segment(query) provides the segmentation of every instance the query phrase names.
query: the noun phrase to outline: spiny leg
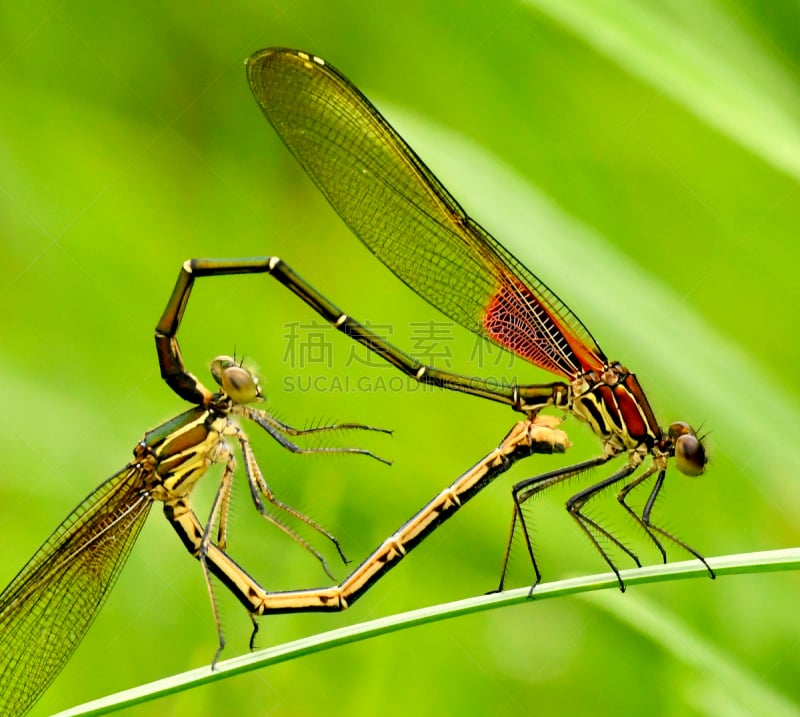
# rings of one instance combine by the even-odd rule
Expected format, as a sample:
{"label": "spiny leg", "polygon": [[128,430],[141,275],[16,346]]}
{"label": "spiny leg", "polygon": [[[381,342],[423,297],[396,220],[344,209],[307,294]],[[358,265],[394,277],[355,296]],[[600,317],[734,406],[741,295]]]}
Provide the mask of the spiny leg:
{"label": "spiny leg", "polygon": [[[644,531],[659,551],[665,564],[667,563],[667,554],[665,548],[655,535],[648,524],[644,521],[640,515],[627,504],[626,500],[631,491],[645,482],[658,470],[658,466],[654,464],[639,476],[629,483],[624,486],[617,494],[617,500],[638,525],[642,527]],[[663,481],[664,469],[661,469],[661,481]]]}
{"label": "spiny leg", "polygon": [[611,533],[583,513],[581,509],[594,497],[607,488],[626,478],[636,470],[637,464],[632,461],[608,478],[589,487],[571,497],[567,502],[566,506],[568,511],[574,518],[583,531],[615,574],[621,591],[625,592],[625,586],[618,569],[600,543],[597,537],[598,534],[603,536],[634,560],[638,568],[642,565],[635,553],[626,546]]}
{"label": "spiny leg", "polygon": [[[208,539],[210,520],[205,529],[188,503],[186,496],[168,497],[163,502],[163,508],[165,516],[191,555],[201,563],[203,574],[210,600],[212,612],[218,635],[218,647],[212,662],[212,667],[216,662],[225,644],[209,570],[210,555],[222,554],[230,564],[238,568],[223,552]],[[211,512],[212,519],[219,509],[219,492],[218,490]],[[243,599],[243,595],[237,594],[238,598]],[[222,577],[217,569],[213,571]],[[230,588],[232,583],[226,581]]]}
{"label": "spiny leg", "polygon": [[659,473],[642,514],[640,521],[648,531],[653,531],[677,545],[703,563],[712,579],[716,577],[715,573],[704,557],[697,551],[685,542],[670,532],[654,524],[651,519],[651,514],[664,483],[666,469],[661,469]]}
{"label": "spiny leg", "polygon": [[[237,412],[251,420],[262,428],[288,451],[302,455],[310,455],[316,453],[329,454],[333,453],[351,455],[366,456],[389,466],[393,463],[364,448],[354,448],[350,446],[326,446],[315,448],[303,448],[284,436],[281,429],[282,424],[266,412],[247,406],[237,406]],[[381,428],[368,427],[367,429],[391,434],[391,432]],[[302,430],[299,435],[303,434]]]}
{"label": "spiny leg", "polygon": [[265,421],[278,431],[284,434],[294,436],[294,437],[326,432],[353,430],[373,431],[391,435],[393,431],[389,429],[385,429],[364,424],[352,422],[348,422],[336,424],[326,424],[299,429],[291,426],[280,421],[270,414],[263,412],[262,415]]}
{"label": "spiny leg", "polygon": [[[354,447],[327,447],[303,448],[284,436],[283,424],[264,411],[243,406],[236,408],[235,413],[239,413],[256,423],[283,447],[293,453],[302,455],[319,454],[338,454],[361,455],[367,456],[387,465],[392,463],[368,450]],[[391,434],[389,430],[370,427],[359,424],[341,424],[341,426],[332,426],[302,431],[291,429],[298,432],[289,435],[302,435],[317,432],[321,430],[333,430],[342,426],[356,427]]]}
{"label": "spiny leg", "polygon": [[541,575],[532,545],[531,539],[522,515],[521,507],[517,500],[517,496],[512,494],[512,497],[514,505],[510,530],[501,568],[501,575],[498,587],[494,592],[502,592],[505,587],[505,581],[509,565],[512,546],[518,519],[522,526],[522,530],[527,549],[535,575],[535,579],[530,590],[541,582]]}
{"label": "spiny leg", "polygon": [[202,569],[208,592],[214,619],[218,634],[218,648],[212,661],[212,670],[225,645],[225,641],[212,584],[207,559],[209,547],[211,543],[210,536],[214,525],[218,523],[218,540],[217,547],[221,550],[226,550],[228,510],[233,479],[235,471],[235,459],[229,450],[222,444],[219,458],[225,462],[223,474],[210,511],[201,539],[198,556]]}
{"label": "spiny leg", "polygon": [[575,465],[551,471],[516,483],[512,488],[513,509],[511,527],[509,537],[504,555],[498,591],[503,591],[516,527],[518,521],[521,528],[529,555],[535,574],[535,581],[532,586],[531,590],[541,582],[541,576],[535,556],[529,530],[527,526],[522,509],[523,504],[544,490],[589,469],[606,463],[613,456],[601,456]]}
{"label": "spiny leg", "polygon": [[337,538],[312,519],[278,499],[267,484],[259,467],[251,446],[244,431],[238,429],[236,435],[242,450],[244,464],[253,503],[261,516],[284,532],[296,543],[314,556],[320,563],[323,569],[331,579],[336,580],[329,567],[323,555],[316,550],[311,544],[290,527],[267,511],[261,496],[278,509],[294,517],[304,523],[327,539],[334,545],[342,560],[347,564],[348,561]]}
{"label": "spiny leg", "polygon": [[[235,460],[231,454],[230,461],[226,463],[222,478],[217,493],[219,505],[217,529],[217,545],[222,550],[227,550],[227,533],[230,502],[235,466]],[[212,511],[206,530],[210,530],[214,516]],[[217,502],[217,496],[214,501]]]}

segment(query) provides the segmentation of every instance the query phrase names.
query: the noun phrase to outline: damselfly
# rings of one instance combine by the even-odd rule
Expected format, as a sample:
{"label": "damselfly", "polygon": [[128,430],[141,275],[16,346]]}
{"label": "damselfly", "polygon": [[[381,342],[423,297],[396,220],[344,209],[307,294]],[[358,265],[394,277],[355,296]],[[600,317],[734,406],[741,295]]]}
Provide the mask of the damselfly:
{"label": "damselfly", "polygon": [[[0,715],[13,717],[25,714],[63,667],[84,636],[116,580],[154,502],[162,502],[165,516],[191,554],[201,562],[219,635],[218,655],[224,644],[209,577],[215,574],[253,615],[259,614],[260,602],[268,593],[226,553],[229,503],[235,466],[234,450],[228,442],[238,444],[253,501],[259,513],[317,558],[329,576],[334,579],[323,557],[283,519],[268,510],[265,504],[302,522],[332,542],[344,560],[338,540],[317,523],[278,499],[269,487],[238,419],[246,419],[264,430],[284,448],[296,453],[344,453],[364,455],[388,462],[361,448],[323,447],[303,448],[291,438],[327,431],[362,430],[388,431],[352,422],[296,430],[265,411],[248,405],[264,400],[256,375],[231,357],[220,356],[211,363],[211,373],[219,388],[213,393],[184,368],[176,335],[192,288],[182,271],[175,291],[156,329],[156,339],[162,375],[178,394],[196,406],[145,434],[135,447],[133,460],[84,499],[49,537],[0,595]],[[223,472],[208,519],[203,525],[191,508],[193,488],[213,464],[222,464]]]}
{"label": "damselfly", "polygon": [[[565,381],[536,385],[501,385],[428,367],[390,344],[325,299],[277,257],[228,261],[226,271],[264,271],[272,274],[333,325],[417,381],[499,401],[531,417],[548,406],[564,410],[589,425],[602,442],[602,455],[516,483],[513,489],[514,507],[511,533],[521,523],[537,581],[541,579],[521,506],[542,490],[625,454],[625,464],[607,477],[567,499],[568,511],[625,587],[607,547],[614,546],[640,565],[638,555],[585,511],[589,501],[616,485],[619,504],[642,528],[666,562],[664,540],[673,542],[703,562],[712,578],[713,572],[699,552],[653,521],[652,515],[672,457],[681,472],[692,477],[702,474],[708,461],[702,440],[688,423],[674,422],[665,431],[659,425],[636,376],[618,361],[609,361],[590,332],[562,300],[463,210],[432,172],[372,104],[349,80],[322,59],[301,51],[277,48],[259,51],[247,60],[247,75],[252,92],[267,119],[345,223],[380,261],[420,296],[465,328],[543,369],[560,376]],[[652,486],[640,514],[626,503],[631,491],[652,481]],[[504,579],[510,545],[509,540],[500,585]]]}

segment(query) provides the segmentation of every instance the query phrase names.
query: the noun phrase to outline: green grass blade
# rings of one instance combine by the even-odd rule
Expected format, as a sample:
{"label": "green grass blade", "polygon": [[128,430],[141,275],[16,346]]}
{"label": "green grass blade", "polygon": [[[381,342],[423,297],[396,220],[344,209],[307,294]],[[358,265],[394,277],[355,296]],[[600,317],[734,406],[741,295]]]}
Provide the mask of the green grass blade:
{"label": "green grass blade", "polygon": [[[529,602],[529,589],[521,588],[442,604],[365,622],[265,649],[218,663],[214,671],[207,667],[192,670],[105,697],[59,713],[53,717],[73,717],[105,714],[165,696],[321,651],[421,625],[508,606]],[[707,559],[719,576],[798,569],[800,565],[800,548],[732,555]],[[673,580],[707,577],[706,568],[695,560],[621,571],[622,576],[628,586]],[[536,588],[534,601],[617,588],[617,579],[612,572],[541,584]],[[689,638],[677,630],[674,645],[668,647],[678,653]],[[626,597],[616,602],[627,610],[631,601],[635,611],[637,604]],[[650,630],[664,640],[669,640],[670,631]],[[666,616],[670,629],[678,622]],[[642,612],[640,601],[637,615]]]}

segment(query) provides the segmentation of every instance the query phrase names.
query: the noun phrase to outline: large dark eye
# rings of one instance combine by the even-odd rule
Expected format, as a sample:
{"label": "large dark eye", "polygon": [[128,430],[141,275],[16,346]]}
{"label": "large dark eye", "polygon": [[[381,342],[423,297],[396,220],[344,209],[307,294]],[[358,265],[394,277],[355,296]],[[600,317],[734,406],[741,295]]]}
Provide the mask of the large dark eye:
{"label": "large dark eye", "polygon": [[668,435],[674,446],[674,453],[678,469],[687,476],[698,476],[702,474],[707,463],[706,453],[702,441],[698,438],[690,425],[684,422],[675,422],[668,428]]}
{"label": "large dark eye", "polygon": [[231,357],[221,356],[212,361],[211,372],[215,380],[222,388],[225,393],[236,403],[245,404],[263,400],[258,380],[254,374],[238,364]]}
{"label": "large dark eye", "polygon": [[681,472],[688,476],[698,476],[703,473],[707,461],[704,447],[701,441],[693,434],[684,434],[679,437],[675,443],[675,451],[676,465]]}

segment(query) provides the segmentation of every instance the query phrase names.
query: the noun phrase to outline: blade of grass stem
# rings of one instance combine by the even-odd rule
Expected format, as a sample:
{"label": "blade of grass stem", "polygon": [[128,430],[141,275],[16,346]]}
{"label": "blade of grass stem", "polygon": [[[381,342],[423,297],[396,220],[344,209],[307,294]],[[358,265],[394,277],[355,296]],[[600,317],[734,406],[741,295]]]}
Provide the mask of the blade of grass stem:
{"label": "blade of grass stem", "polygon": [[[244,673],[336,647],[421,625],[512,605],[602,590],[617,589],[617,579],[613,573],[605,573],[540,584],[530,598],[530,589],[524,588],[474,597],[402,613],[315,635],[220,662],[213,671],[208,667],[195,669],[114,694],[59,713],[53,717],[73,717],[104,714]],[[709,558],[708,562],[720,578],[728,575],[800,569],[800,547],[782,550],[739,554]],[[629,588],[640,584],[707,577],[706,567],[696,561],[685,561],[622,571],[622,576]],[[619,595],[619,600],[627,601],[628,596]]]}

